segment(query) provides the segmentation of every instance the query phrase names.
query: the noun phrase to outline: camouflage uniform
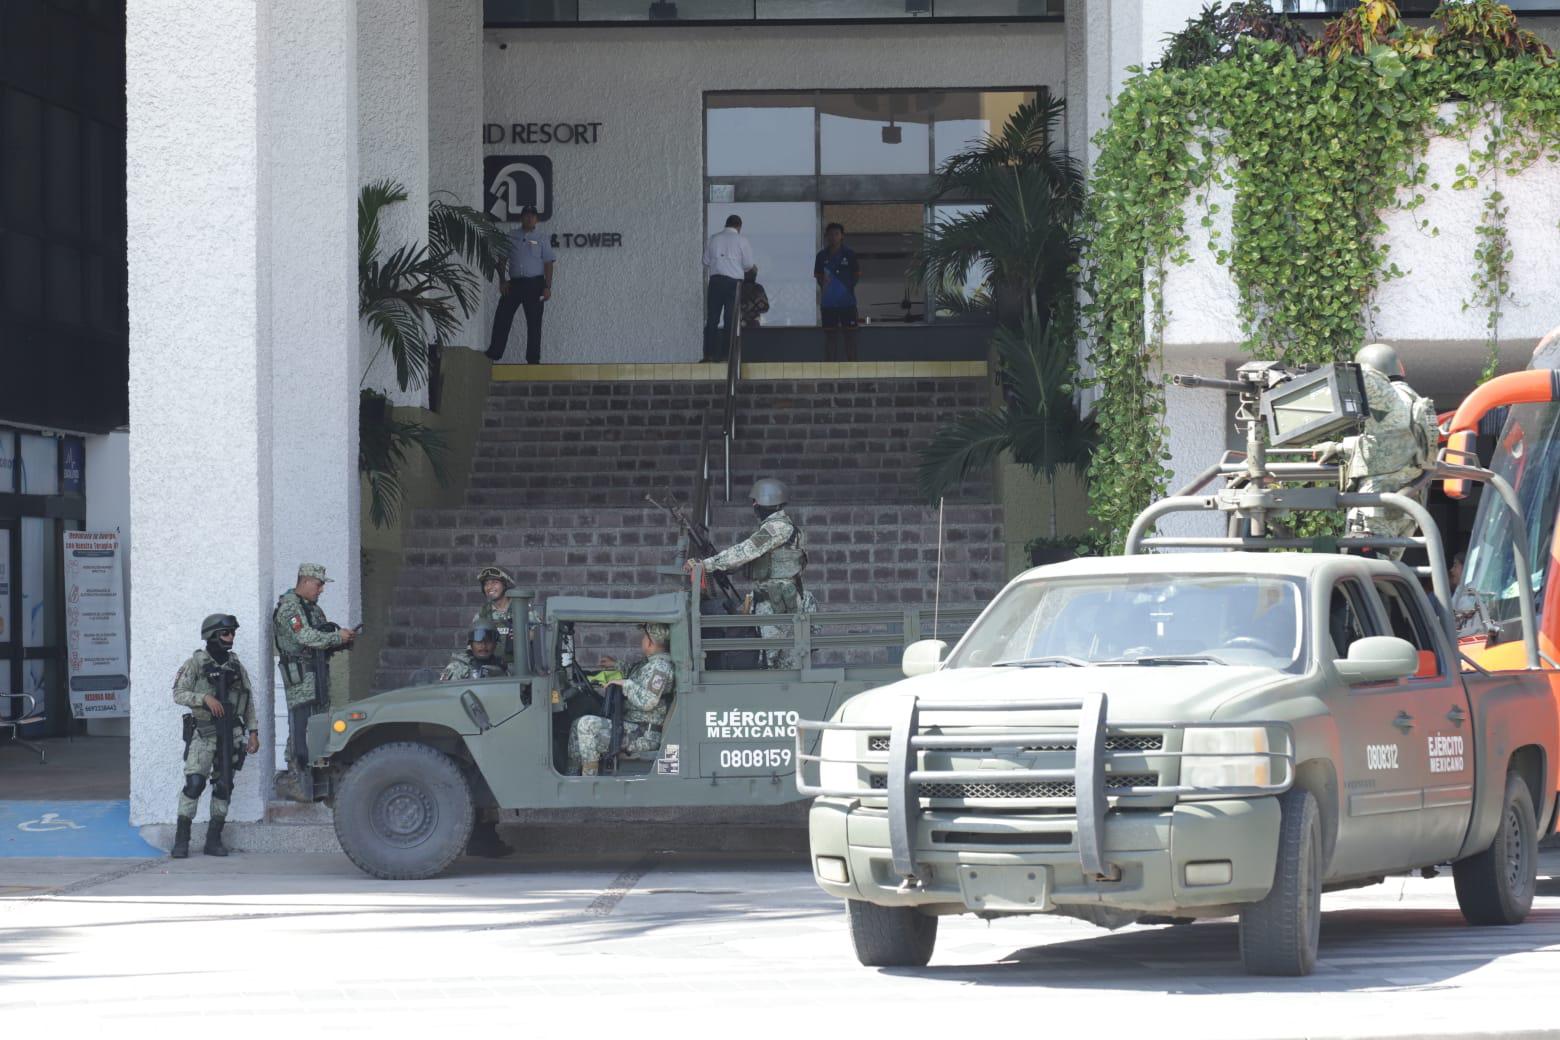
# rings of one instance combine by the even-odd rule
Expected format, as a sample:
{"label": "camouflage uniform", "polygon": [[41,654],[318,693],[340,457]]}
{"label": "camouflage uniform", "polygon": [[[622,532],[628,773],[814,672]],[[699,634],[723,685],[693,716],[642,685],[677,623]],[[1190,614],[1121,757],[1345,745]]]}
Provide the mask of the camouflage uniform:
{"label": "camouflage uniform", "polygon": [[515,633],[514,612],[514,602],[509,600],[502,609],[496,607],[492,600],[484,603],[472,618],[471,627],[484,626],[495,629],[498,634],[495,648],[494,657],[507,665],[512,663]]}
{"label": "camouflage uniform", "polygon": [[[663,651],[654,654],[630,670],[622,685],[625,706],[621,749],[637,753],[657,750],[661,745],[661,728],[668,713],[676,682],[675,667],[670,654]],[[592,715],[577,719],[571,729],[568,746],[570,774],[579,774],[583,763],[595,763],[608,752],[612,727],[610,719]]]}
{"label": "camouflage uniform", "polygon": [[232,720],[231,735],[235,754],[234,765],[235,773],[242,764],[248,733],[257,729],[252,704],[252,684],[237,656],[230,653],[227,662],[219,665],[206,649],[198,649],[180,668],[173,685],[173,698],[178,705],[188,708],[195,724],[195,732],[186,749],[184,760],[185,783],[178,800],[178,817],[194,818],[200,793],[209,778],[211,782],[210,817],[222,821],[227,815],[231,790],[225,787],[217,769],[218,724],[205,704],[204,697],[218,695],[218,675],[225,671],[228,675],[228,696],[224,706]]}
{"label": "camouflage uniform", "polygon": [[[289,722],[285,759],[289,768],[289,777],[298,768],[294,748],[303,734],[296,732],[305,725],[316,696],[315,679],[309,661],[311,652],[334,649],[344,645],[347,641],[340,631],[328,621],[322,608],[300,596],[294,588],[282,594],[273,613],[273,638],[284,686]],[[300,570],[300,576],[323,578],[323,568],[305,564]]]}
{"label": "camouflage uniform", "polygon": [[[747,564],[753,583],[753,614],[758,615],[791,614],[812,610],[812,603],[802,590],[801,577],[807,561],[800,528],[781,508],[770,514],[750,537],[702,561],[701,566],[707,571],[729,571]],[[797,667],[793,653],[785,650],[764,651],[765,668],[792,669]],[[762,638],[780,638],[784,632],[779,626],[759,626]]]}
{"label": "camouflage uniform", "polygon": [[[1366,493],[1399,492],[1418,477],[1433,458],[1439,440],[1433,404],[1402,381],[1393,381],[1376,369],[1364,368],[1362,372],[1370,415],[1361,434],[1345,441],[1348,457],[1345,473],[1351,491]],[[1394,508],[1354,508],[1348,511],[1349,531],[1363,531],[1376,536],[1395,537],[1412,535],[1417,527],[1412,518]],[[1393,560],[1402,557],[1401,548],[1390,553]]]}
{"label": "camouflage uniform", "polygon": [[484,662],[480,661],[468,650],[462,650],[454,653],[450,662],[440,676],[439,682],[448,682],[509,675],[507,667],[496,653]]}

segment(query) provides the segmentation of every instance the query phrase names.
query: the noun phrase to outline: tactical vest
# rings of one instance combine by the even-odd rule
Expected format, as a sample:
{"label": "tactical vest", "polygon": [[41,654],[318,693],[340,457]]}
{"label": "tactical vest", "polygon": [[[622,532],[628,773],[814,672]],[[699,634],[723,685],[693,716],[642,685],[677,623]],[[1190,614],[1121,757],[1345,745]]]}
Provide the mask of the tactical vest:
{"label": "tactical vest", "polygon": [[322,629],[327,623],[323,609],[297,595],[294,590],[289,590],[280,596],[272,616],[273,642],[285,683],[291,686],[303,682],[307,676],[306,667],[311,659],[312,650],[299,643],[289,624],[282,617],[284,607],[288,607],[289,596],[296,601],[305,624],[312,628]]}
{"label": "tactical vest", "polygon": [[778,517],[791,527],[791,535],[786,541],[765,555],[753,561],[749,569],[750,577],[755,581],[799,579],[807,564],[807,555],[802,545],[802,532],[798,525],[789,517],[782,514]]}

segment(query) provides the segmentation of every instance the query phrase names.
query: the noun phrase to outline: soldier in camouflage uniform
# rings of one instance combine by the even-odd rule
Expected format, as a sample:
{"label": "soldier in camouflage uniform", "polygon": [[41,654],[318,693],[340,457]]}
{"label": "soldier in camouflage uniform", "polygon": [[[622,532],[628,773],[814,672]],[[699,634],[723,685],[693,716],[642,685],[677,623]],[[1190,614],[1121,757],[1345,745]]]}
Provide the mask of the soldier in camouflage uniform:
{"label": "soldier in camouflage uniform", "polygon": [[486,600],[475,614],[471,622],[472,626],[482,625],[495,629],[498,635],[496,654],[507,667],[514,659],[515,624],[513,614],[513,605],[507,593],[515,586],[514,579],[500,567],[490,566],[479,571],[478,582]]}
{"label": "soldier in camouflage uniform", "polygon": [[[620,750],[638,753],[658,750],[661,746],[662,726],[669,710],[676,683],[675,666],[669,653],[670,626],[659,623],[645,624],[641,647],[647,658],[630,671],[626,678],[608,681],[607,686],[621,686],[625,704]],[[568,744],[568,775],[594,776],[598,774],[600,757],[616,752],[610,747],[612,723],[608,718],[590,715],[576,719],[571,729]]]}
{"label": "soldier in camouflage uniform", "polygon": [[[252,685],[244,668],[232,650],[238,622],[231,614],[211,614],[203,621],[201,633],[205,643],[181,667],[172,685],[174,702],[191,710],[186,723],[187,740],[184,758],[184,782],[178,801],[176,832],[171,854],[174,859],[188,857],[191,827],[201,792],[211,779],[210,817],[204,849],[206,855],[227,856],[221,837],[228,809],[233,777],[222,775],[217,745],[222,732],[217,719],[228,717],[231,729],[233,773],[241,767],[244,755],[258,753],[258,728],[253,708]],[[220,696],[222,685],[227,686],[225,699]]]}
{"label": "soldier in camouflage uniform", "polygon": [[[691,574],[697,567],[709,571],[729,571],[746,564],[753,582],[752,613],[756,615],[791,614],[811,611],[811,596],[803,591],[802,576],[807,560],[800,528],[785,512],[786,490],[783,482],[773,478],[761,478],[755,482],[750,493],[755,514],[761,522],[758,530],[748,538],[704,560],[688,560],[684,569]],[[798,667],[791,652],[784,650],[764,651],[765,668],[790,669]],[[762,638],[778,638],[783,634],[780,626],[759,626]]]}
{"label": "soldier in camouflage uniform", "polygon": [[[1350,491],[1367,493],[1403,492],[1434,459],[1439,438],[1433,402],[1408,386],[1403,367],[1394,348],[1380,343],[1363,347],[1356,356],[1365,385],[1369,414],[1362,433],[1343,442],[1347,461],[1344,472]],[[1413,519],[1398,510],[1381,508],[1355,508],[1348,511],[1348,531],[1388,537],[1409,536],[1417,529]],[[1401,559],[1403,549],[1390,550],[1391,559]]]}
{"label": "soldier in camouflage uniform", "polygon": [[471,631],[467,649],[455,653],[441,675],[439,682],[449,682],[509,675],[506,664],[494,654],[498,635],[495,629],[483,624],[476,624]]}
{"label": "soldier in camouflage uniform", "polygon": [[287,772],[277,779],[277,795],[295,800],[307,800],[302,771],[307,768],[306,729],[309,716],[313,714],[316,695],[313,656],[351,645],[357,634],[356,630],[340,627],[328,621],[324,612],[317,604],[325,583],[330,581],[322,564],[300,563],[295,588],[281,595],[273,614],[273,637],[288,707]]}

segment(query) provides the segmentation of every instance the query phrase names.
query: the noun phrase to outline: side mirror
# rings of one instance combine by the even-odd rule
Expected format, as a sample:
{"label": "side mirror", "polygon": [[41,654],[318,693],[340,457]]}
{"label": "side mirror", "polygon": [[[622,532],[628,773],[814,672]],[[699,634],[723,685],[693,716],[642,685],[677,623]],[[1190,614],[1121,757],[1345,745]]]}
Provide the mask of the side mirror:
{"label": "side mirror", "polygon": [[1406,640],[1393,636],[1374,636],[1359,638],[1351,645],[1346,659],[1333,660],[1334,668],[1349,685],[1395,680],[1414,675],[1419,671],[1418,650]]}
{"label": "side mirror", "polygon": [[945,641],[932,639],[918,641],[906,647],[902,659],[903,674],[907,677],[929,674],[937,670],[949,646]]}

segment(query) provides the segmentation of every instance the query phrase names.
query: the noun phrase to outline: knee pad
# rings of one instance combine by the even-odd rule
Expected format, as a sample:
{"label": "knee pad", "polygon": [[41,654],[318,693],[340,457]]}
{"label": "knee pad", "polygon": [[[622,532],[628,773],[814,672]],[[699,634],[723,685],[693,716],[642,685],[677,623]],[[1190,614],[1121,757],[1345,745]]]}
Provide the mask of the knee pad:
{"label": "knee pad", "polygon": [[198,798],[204,789],[207,780],[202,774],[186,774],[183,792],[187,797],[194,799]]}
{"label": "knee pad", "polygon": [[231,794],[231,785],[220,780],[213,782],[212,791],[212,799],[225,801],[229,799]]}

